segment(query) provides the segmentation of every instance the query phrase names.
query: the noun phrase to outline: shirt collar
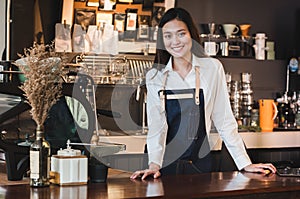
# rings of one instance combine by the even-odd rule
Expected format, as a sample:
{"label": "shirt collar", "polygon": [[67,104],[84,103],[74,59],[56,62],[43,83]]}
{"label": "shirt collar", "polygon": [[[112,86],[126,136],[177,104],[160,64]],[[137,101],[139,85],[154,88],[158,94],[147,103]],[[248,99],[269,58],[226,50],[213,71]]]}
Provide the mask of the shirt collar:
{"label": "shirt collar", "polygon": [[[163,74],[170,71],[173,71],[172,65],[173,65],[172,57],[171,56],[166,66],[162,71]],[[192,54],[192,66],[193,70],[195,66],[194,63],[195,65],[195,56],[196,55]]]}

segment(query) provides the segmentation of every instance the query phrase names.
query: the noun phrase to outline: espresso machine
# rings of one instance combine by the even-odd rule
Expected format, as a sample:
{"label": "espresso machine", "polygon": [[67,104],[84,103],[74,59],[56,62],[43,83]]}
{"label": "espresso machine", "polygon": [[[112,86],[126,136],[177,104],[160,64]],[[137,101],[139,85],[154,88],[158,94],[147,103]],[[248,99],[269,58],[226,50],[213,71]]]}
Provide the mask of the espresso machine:
{"label": "espresso machine", "polygon": [[287,66],[286,75],[286,90],[283,95],[277,98],[277,104],[278,114],[276,120],[276,125],[275,130],[297,130],[297,127],[295,118],[297,110],[297,97],[296,92],[292,92],[292,94],[289,90],[289,78],[290,70],[292,71],[295,64],[298,65],[298,61],[293,58],[292,58]]}
{"label": "espresso machine", "polygon": [[285,92],[282,97],[278,98],[277,99],[277,105],[278,113],[275,121],[276,125],[274,129],[277,130],[297,130],[296,119],[297,107],[296,103],[297,103],[296,91],[292,94],[287,92]]}

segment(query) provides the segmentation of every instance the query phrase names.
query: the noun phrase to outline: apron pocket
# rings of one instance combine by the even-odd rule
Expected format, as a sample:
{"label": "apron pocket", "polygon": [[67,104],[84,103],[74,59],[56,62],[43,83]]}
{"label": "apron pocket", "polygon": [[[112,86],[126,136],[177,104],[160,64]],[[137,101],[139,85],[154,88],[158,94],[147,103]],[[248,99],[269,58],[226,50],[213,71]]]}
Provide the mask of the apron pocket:
{"label": "apron pocket", "polygon": [[187,128],[187,139],[190,140],[197,140],[198,138],[198,134],[197,136],[199,126],[199,122],[201,118],[200,117],[200,112],[198,108],[194,108],[188,115],[188,118],[189,116],[187,123],[188,123]]}

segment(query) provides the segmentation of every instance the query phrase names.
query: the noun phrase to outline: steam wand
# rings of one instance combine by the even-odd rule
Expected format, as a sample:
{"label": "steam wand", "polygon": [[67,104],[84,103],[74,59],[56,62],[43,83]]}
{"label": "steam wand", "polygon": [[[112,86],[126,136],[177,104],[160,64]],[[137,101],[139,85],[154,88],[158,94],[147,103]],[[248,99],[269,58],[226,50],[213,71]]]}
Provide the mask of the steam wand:
{"label": "steam wand", "polygon": [[78,145],[91,146],[96,146],[96,144],[86,143],[72,143],[68,138],[67,143],[67,149],[71,149],[70,145]]}
{"label": "steam wand", "polygon": [[290,65],[288,63],[287,68],[286,76],[287,74],[286,79],[286,90],[284,96],[284,100],[283,98],[284,102],[284,103],[288,103],[288,98],[289,84],[289,69]]}

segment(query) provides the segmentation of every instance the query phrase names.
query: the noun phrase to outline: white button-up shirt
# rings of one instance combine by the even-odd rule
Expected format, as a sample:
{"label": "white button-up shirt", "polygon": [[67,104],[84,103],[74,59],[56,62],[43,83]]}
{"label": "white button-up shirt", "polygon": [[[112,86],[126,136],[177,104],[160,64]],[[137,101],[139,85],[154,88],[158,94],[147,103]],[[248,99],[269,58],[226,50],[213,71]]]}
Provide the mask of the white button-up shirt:
{"label": "white button-up shirt", "polygon": [[172,68],[172,59],[170,59],[167,65],[162,71],[158,71],[155,69],[150,70],[146,75],[147,97],[147,111],[148,125],[147,146],[149,161],[162,166],[166,143],[167,132],[168,128],[165,113],[162,112],[161,103],[158,93],[163,87],[164,75],[167,70],[168,72],[168,76],[165,87],[166,90],[184,89],[195,88],[195,67],[199,67],[200,71],[200,88],[203,89],[205,105],[205,117],[207,133],[209,137],[212,123],[213,122],[220,136],[225,143],[239,170],[252,163],[246,152],[242,138],[238,133],[237,123],[234,117],[231,109],[224,70],[220,61],[213,58],[200,58],[193,55],[192,60],[192,69],[184,79],[176,72]]}

